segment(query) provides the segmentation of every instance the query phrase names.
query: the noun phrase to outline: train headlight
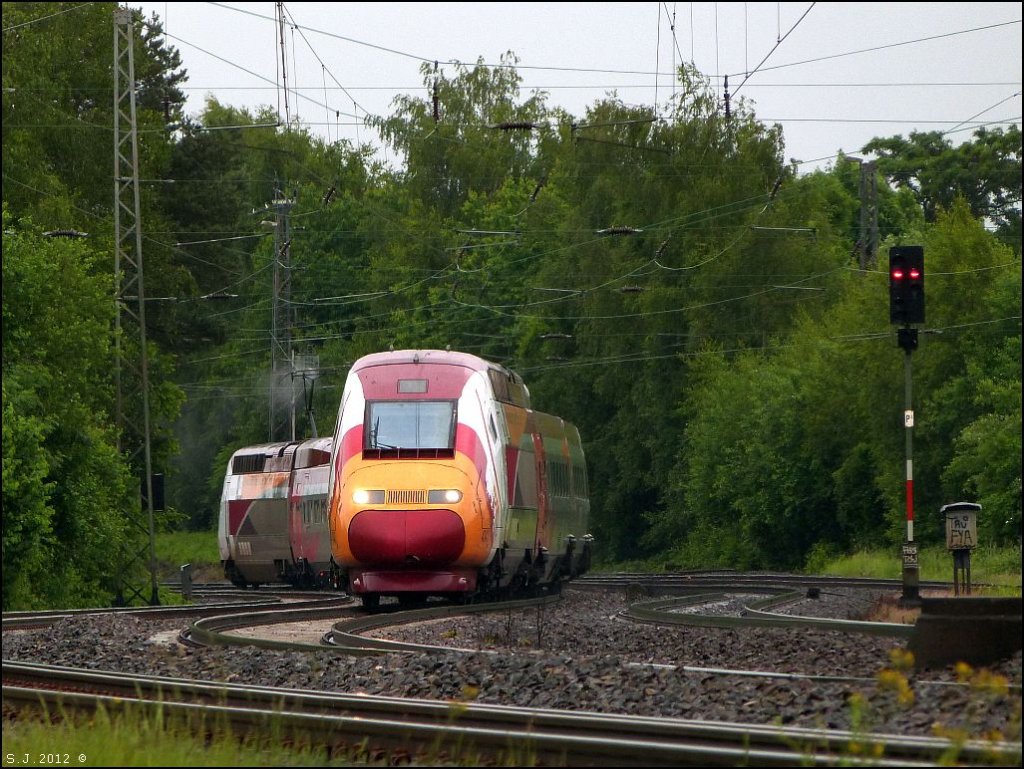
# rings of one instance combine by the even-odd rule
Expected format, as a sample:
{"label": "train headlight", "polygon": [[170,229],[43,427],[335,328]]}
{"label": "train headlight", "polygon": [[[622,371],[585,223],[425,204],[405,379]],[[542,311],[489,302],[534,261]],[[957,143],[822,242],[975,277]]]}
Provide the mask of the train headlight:
{"label": "train headlight", "polygon": [[352,496],[352,500],[356,505],[377,504],[383,504],[385,496],[384,490],[373,490],[357,489]]}
{"label": "train headlight", "polygon": [[452,504],[462,501],[463,495],[461,491],[457,489],[435,489],[428,492],[428,503],[433,504],[439,504],[443,503]]}

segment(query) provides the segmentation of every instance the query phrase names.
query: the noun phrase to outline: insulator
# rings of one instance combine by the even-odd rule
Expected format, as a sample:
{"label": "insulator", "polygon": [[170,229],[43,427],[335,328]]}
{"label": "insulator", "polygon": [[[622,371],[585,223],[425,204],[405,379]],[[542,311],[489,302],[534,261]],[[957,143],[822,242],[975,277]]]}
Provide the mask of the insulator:
{"label": "insulator", "polygon": [[509,121],[490,125],[488,127],[499,130],[532,130],[536,128],[538,124],[528,121]]}
{"label": "insulator", "polygon": [[82,238],[88,237],[88,233],[83,232],[72,229],[59,229],[57,230],[47,231],[42,234],[46,237]]}
{"label": "insulator", "polygon": [[635,234],[640,233],[644,230],[627,226],[613,226],[608,228],[597,231],[597,234],[606,235],[614,235]]}

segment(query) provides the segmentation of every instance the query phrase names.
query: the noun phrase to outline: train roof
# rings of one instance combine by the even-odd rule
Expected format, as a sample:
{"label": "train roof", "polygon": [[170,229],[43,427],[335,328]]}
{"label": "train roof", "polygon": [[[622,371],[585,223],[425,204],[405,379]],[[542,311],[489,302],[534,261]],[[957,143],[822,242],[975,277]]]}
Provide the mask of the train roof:
{"label": "train roof", "polygon": [[473,370],[482,371],[493,369],[518,377],[515,373],[500,364],[489,361],[472,354],[445,350],[421,349],[409,349],[375,353],[364,356],[357,360],[352,367],[353,372],[369,367],[401,363],[408,364],[442,364],[462,366]]}
{"label": "train roof", "polygon": [[297,468],[304,468],[328,463],[333,445],[333,436],[309,438],[300,441],[286,441],[246,446],[238,449],[233,453],[228,465],[228,473],[232,475],[257,472],[278,472],[290,469],[293,464]]}
{"label": "train roof", "polygon": [[295,445],[294,442],[286,441],[278,442],[246,446],[238,449],[233,454],[233,456],[251,455],[258,454],[266,456],[281,456],[289,446]]}

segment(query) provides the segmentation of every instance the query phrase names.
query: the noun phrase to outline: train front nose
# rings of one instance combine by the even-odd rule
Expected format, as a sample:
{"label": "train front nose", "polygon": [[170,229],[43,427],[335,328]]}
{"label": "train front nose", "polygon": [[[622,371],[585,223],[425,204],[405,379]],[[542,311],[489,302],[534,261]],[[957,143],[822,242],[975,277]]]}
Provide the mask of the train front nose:
{"label": "train front nose", "polygon": [[463,520],[455,511],[447,509],[387,510],[365,509],[360,511],[353,516],[348,528],[349,544],[353,557],[364,566],[398,566],[415,567],[442,566],[456,561],[462,553],[466,542],[466,532]]}

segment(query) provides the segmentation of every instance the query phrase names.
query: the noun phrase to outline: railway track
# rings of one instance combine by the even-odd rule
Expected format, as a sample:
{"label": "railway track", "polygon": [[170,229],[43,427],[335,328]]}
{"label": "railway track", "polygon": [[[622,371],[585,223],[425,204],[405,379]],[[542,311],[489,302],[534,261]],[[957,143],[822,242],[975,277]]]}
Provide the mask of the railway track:
{"label": "railway track", "polygon": [[[869,763],[921,765],[955,762],[962,765],[1020,762],[1020,743],[955,743],[950,740],[801,728],[523,708],[464,702],[449,702],[315,692],[103,673],[4,661],[4,706],[76,707],[113,709],[159,702],[184,719],[218,719],[236,729],[271,730],[336,752],[369,746],[383,756],[438,757],[459,745],[491,760],[546,764],[644,766],[679,765],[811,765],[858,764],[861,756],[873,756]],[[297,602],[286,603],[267,591],[256,602],[137,610],[129,612],[142,618],[197,617],[181,635],[184,643],[214,645],[249,645],[278,650],[332,650],[343,655],[420,654],[450,655],[465,650],[369,637],[366,633],[392,625],[435,620],[500,609],[510,611],[549,604],[559,596],[498,604],[454,605],[367,615],[344,596],[287,594]],[[878,624],[779,615],[773,610],[816,589],[859,587],[896,590],[896,581],[807,579],[781,575],[694,574],[674,575],[605,575],[577,580],[573,588],[626,591],[631,603],[619,616],[637,622],[733,627],[744,625],[797,626],[902,635]],[[238,635],[239,629],[309,621],[333,622],[318,645]],[[726,617],[686,612],[697,603],[714,601],[729,593],[751,596],[742,616]],[[705,675],[816,679],[811,676],[679,666],[681,671]],[[49,612],[32,617],[4,617],[4,630],[19,628],[17,621],[44,623],[77,613]],[[251,599],[252,591],[231,591]],[[857,680],[822,676],[819,680]]]}
{"label": "railway track", "polygon": [[[799,575],[765,572],[737,572],[726,570],[641,573],[622,572],[585,575],[573,581],[573,587],[583,589],[630,589],[649,596],[676,595],[711,585],[728,585],[735,589],[745,586],[769,589],[786,588],[792,589],[805,588],[852,588],[898,590],[903,586],[901,580],[872,578],[837,577],[814,575]],[[920,588],[942,590],[953,588],[951,583],[939,581],[920,581]]]}
{"label": "railway track", "polygon": [[[572,584],[576,589],[625,590],[633,602],[620,616],[630,620],[658,624],[731,628],[748,627],[803,627],[909,638],[915,629],[911,625],[779,614],[770,610],[795,602],[822,588],[894,589],[899,583],[889,580],[757,575],[700,572],[678,575],[623,574],[581,578]],[[305,603],[297,607],[266,607],[257,619],[248,612],[215,615],[197,621],[181,633],[183,643],[214,645],[249,645],[267,648],[308,650],[326,647],[352,654],[406,651],[447,654],[452,649],[363,637],[362,632],[402,623],[420,622],[471,613],[541,606],[559,598],[555,596],[481,604],[443,604],[438,607],[366,615],[357,609],[323,636],[322,645],[283,641],[270,638],[238,636],[229,631],[251,626],[319,620],[333,617],[337,606]],[[753,598],[735,617],[683,611],[739,593],[751,594]],[[657,600],[650,596],[670,596]]]}
{"label": "railway track", "polygon": [[[2,618],[2,632],[45,628],[63,619],[92,616],[99,614],[129,616],[150,620],[185,619],[196,617],[214,617],[235,612],[251,615],[278,611],[283,602],[280,596],[269,593],[257,596],[248,591],[228,591],[220,592],[208,591],[207,597],[239,599],[235,600],[222,600],[210,603],[152,607],[128,607],[97,609],[4,612]],[[351,599],[343,595],[330,595],[312,593],[302,596],[288,595],[289,599],[305,599],[307,608],[311,603],[334,606],[352,603]]]}
{"label": "railway track", "polygon": [[935,766],[954,757],[958,765],[988,765],[996,751],[1019,756],[1019,745],[969,742],[958,744],[942,739],[662,718],[649,718],[396,698],[312,692],[199,682],[148,676],[124,676],[49,666],[4,662],[3,687],[5,705],[118,712],[133,707],[148,706],[192,724],[227,725],[237,732],[254,731],[321,747],[329,755],[355,750],[381,756],[405,756],[417,761],[471,756],[490,761],[517,761],[519,765],[652,766],[797,766],[867,765]]}

